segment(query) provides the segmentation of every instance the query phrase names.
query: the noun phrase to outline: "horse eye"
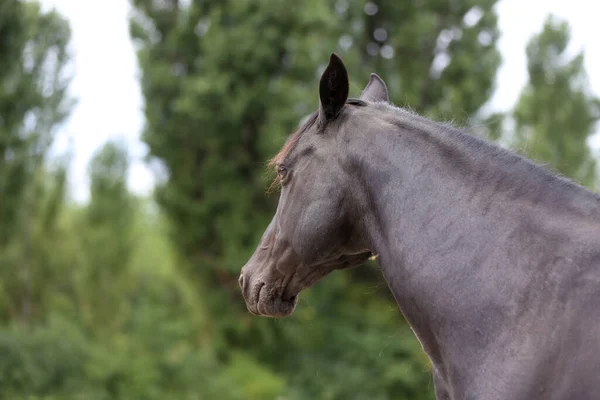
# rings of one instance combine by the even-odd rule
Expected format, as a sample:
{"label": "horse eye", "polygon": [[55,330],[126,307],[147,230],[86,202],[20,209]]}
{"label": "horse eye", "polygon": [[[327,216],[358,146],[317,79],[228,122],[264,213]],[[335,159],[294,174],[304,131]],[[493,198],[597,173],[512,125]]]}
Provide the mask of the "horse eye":
{"label": "horse eye", "polygon": [[287,168],[283,166],[279,166],[277,171],[279,176],[282,178],[285,177],[285,176],[287,172]]}

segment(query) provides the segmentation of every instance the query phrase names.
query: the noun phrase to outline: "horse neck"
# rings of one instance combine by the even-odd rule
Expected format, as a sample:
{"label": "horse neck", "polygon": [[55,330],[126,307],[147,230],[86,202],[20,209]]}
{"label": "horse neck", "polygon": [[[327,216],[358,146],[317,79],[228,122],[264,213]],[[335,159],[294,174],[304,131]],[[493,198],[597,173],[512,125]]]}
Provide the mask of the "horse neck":
{"label": "horse neck", "polygon": [[[523,159],[506,151],[463,136],[459,133],[430,123],[425,120],[405,116],[369,129],[367,156],[357,154],[365,193],[365,209],[371,210],[363,217],[366,234],[379,258],[383,274],[403,313],[435,365],[439,366],[459,351],[467,351],[473,358],[484,357],[473,349],[483,349],[519,311],[519,297],[525,294],[531,275],[527,263],[515,258],[515,253],[542,251],[549,243],[530,236],[532,226],[552,233],[554,228],[541,226],[545,220],[558,221],[571,219],[575,216],[599,221],[598,198],[574,186],[576,194],[566,195],[544,180],[555,179]],[[466,364],[473,361],[462,353],[460,357]]]}

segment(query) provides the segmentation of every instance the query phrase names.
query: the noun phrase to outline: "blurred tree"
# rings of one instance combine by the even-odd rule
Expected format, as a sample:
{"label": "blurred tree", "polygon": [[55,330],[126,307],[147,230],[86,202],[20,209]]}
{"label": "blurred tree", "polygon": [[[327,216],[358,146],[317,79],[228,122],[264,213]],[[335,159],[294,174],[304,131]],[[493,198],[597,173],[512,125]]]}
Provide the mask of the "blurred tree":
{"label": "blurred tree", "polygon": [[[55,224],[64,191],[64,177],[65,165],[60,166],[56,172],[46,172],[44,164],[48,150],[53,141],[55,128],[65,119],[72,103],[66,93],[69,80],[65,75],[65,66],[68,60],[67,47],[70,37],[70,30],[66,21],[55,12],[44,13],[37,2],[10,0],[0,3],[0,103],[0,299],[4,318],[20,316],[22,322],[27,323],[33,315],[40,312],[41,303],[35,303],[34,297],[43,298],[43,287],[35,287],[37,278],[42,277],[47,270],[47,260],[43,255],[42,245],[34,239],[52,234],[51,229]],[[52,177],[54,173],[56,178],[49,184],[47,179]]]}
{"label": "blurred tree", "polygon": [[124,304],[121,297],[126,288],[126,278],[133,248],[132,235],[134,208],[134,199],[127,189],[127,177],[129,165],[129,156],[124,142],[111,141],[106,143],[93,157],[89,164],[90,186],[90,201],[85,210],[82,230],[86,230],[86,234],[82,238],[86,259],[86,280],[88,312],[86,316],[91,319],[88,323],[101,329],[119,329],[120,306]]}
{"label": "blurred tree", "polygon": [[331,0],[336,13],[342,21],[338,26],[339,39],[338,44],[344,58],[355,71],[362,71],[360,75],[355,72],[351,76],[364,78],[354,85],[358,92],[370,72],[377,72],[387,82],[391,99],[420,113],[439,119],[450,118],[458,123],[463,124],[473,117],[488,100],[493,90],[493,85],[501,59],[496,45],[499,35],[495,6],[498,0],[467,0],[457,1],[437,0],[412,1],[380,0],[367,1],[357,0]]}
{"label": "blurred tree", "polygon": [[600,119],[600,99],[594,97],[590,92],[583,64],[584,57],[582,52],[570,58],[567,49],[570,39],[570,32],[568,24],[549,15],[542,32],[531,39],[527,47],[529,81],[522,93],[514,112],[516,131],[514,146],[526,152],[528,156],[545,163],[559,172],[592,188],[597,182],[596,164],[586,141],[594,132],[595,123]]}

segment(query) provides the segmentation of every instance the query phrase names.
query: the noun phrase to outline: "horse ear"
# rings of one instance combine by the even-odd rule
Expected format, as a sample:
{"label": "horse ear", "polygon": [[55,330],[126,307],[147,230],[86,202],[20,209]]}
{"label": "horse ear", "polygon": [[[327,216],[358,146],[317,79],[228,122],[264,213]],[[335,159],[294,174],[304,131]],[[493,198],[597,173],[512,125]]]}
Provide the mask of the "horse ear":
{"label": "horse ear", "polygon": [[324,122],[335,118],[347,100],[349,92],[349,83],[348,74],[343,62],[336,54],[331,53],[329,64],[321,76],[319,88],[320,103],[319,112],[319,118]]}
{"label": "horse ear", "polygon": [[389,102],[389,98],[387,86],[384,82],[377,74],[373,73],[370,75],[370,79],[360,96],[361,100],[376,102]]}

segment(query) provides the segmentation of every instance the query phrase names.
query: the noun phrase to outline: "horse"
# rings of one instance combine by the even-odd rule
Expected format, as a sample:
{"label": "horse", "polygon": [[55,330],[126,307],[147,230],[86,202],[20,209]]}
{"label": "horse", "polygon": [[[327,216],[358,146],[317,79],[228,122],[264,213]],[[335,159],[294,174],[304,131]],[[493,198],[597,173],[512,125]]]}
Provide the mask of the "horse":
{"label": "horse", "polygon": [[349,98],[349,76],[343,61],[334,53],[319,80],[319,108],[290,136],[279,153],[271,160],[281,190],[277,208],[253,255],[242,268],[238,283],[250,314],[279,318],[289,316],[296,306],[299,293],[333,271],[357,267],[375,255],[393,296],[431,362],[436,399],[600,399],[600,196],[530,160],[447,123],[434,121],[391,104],[385,82],[374,73],[358,98]]}

